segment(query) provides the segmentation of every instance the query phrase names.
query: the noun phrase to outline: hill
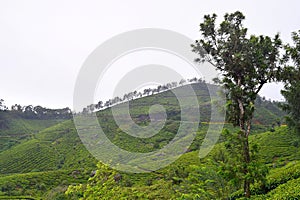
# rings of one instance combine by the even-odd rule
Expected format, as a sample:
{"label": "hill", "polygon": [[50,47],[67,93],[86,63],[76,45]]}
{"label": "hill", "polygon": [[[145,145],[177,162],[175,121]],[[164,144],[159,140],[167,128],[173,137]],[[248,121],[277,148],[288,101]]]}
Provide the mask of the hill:
{"label": "hill", "polygon": [[[6,136],[12,136],[8,139],[16,141],[13,145],[3,148],[0,154],[0,184],[2,195],[32,195],[36,193],[36,197],[43,196],[50,193],[60,193],[62,188],[66,189],[67,185],[85,182],[90,173],[96,168],[97,161],[86,149],[81,142],[72,120],[58,119],[22,119],[15,117],[9,113],[5,113],[4,118],[10,121],[5,128],[1,128],[1,135]],[[176,134],[181,118],[181,113],[178,101],[172,91],[166,91],[157,94],[136,99],[129,102],[131,118],[138,124],[143,126],[149,124],[150,120],[148,113],[150,105],[160,104],[165,108],[167,115],[166,123],[159,133],[149,138],[136,138],[128,135],[120,130],[114,120],[111,107],[97,112],[98,119],[101,126],[109,139],[118,146],[126,150],[136,152],[149,152],[164,147]],[[169,174],[167,180],[173,180],[171,177],[174,170],[171,168],[176,165],[174,169],[199,163],[197,151],[202,142],[208,127],[207,122],[210,118],[211,101],[208,89],[206,85],[201,83],[191,85],[195,91],[200,107],[201,119],[201,125],[192,144],[188,150],[190,153],[185,154],[173,165],[162,170],[159,174]],[[275,103],[259,99],[258,101],[253,134],[262,137],[260,140],[264,140],[260,133],[268,130],[272,130],[272,124],[277,124],[284,114]],[[125,175],[124,184],[132,185],[142,182],[153,181],[161,175],[154,174],[140,175],[135,176]],[[280,158],[279,153],[286,149],[282,148],[276,156],[280,160],[287,158],[291,160],[299,158],[290,152],[284,157]],[[27,179],[36,180],[40,183],[45,184],[42,189],[29,184]],[[269,155],[265,154],[265,158],[268,163],[272,163],[275,150]],[[52,179],[57,179],[58,174],[65,178],[66,182],[54,181],[49,181]],[[185,86],[176,88],[177,93],[186,90]],[[211,91],[216,91],[216,86],[207,84]],[[231,130],[235,130],[229,123],[224,126]],[[186,103],[189,101],[190,96],[185,96]],[[7,144],[7,141],[1,139],[1,142]],[[285,144],[292,141],[281,141]],[[276,145],[282,145],[279,143],[273,146],[276,150]],[[271,138],[266,138],[266,143]],[[7,183],[14,183],[8,186]],[[74,173],[77,178],[74,178]],[[266,150],[265,153],[270,152]]]}
{"label": "hill", "polygon": [[61,122],[65,120],[66,119],[30,119],[22,117],[10,111],[0,111],[0,152],[1,152],[8,149],[17,144],[20,144],[22,141],[30,139],[33,135],[44,129],[52,126]]}
{"label": "hill", "polygon": [[[15,139],[19,144],[0,153],[0,173],[4,174],[11,173],[24,173],[34,171],[38,171],[62,169],[67,169],[71,167],[85,167],[85,163],[94,162],[92,157],[82,144],[72,120],[65,121],[45,129],[41,131],[41,129],[61,121],[61,119],[56,120],[52,119],[48,120],[12,118],[12,116],[7,113],[10,118],[9,128],[1,130],[2,136],[6,135],[17,134],[16,137],[9,137],[10,140]],[[121,131],[115,122],[110,108],[97,112],[99,123],[109,139],[115,144],[123,149],[135,152],[148,152],[162,147],[168,143],[176,134],[180,123],[180,107],[176,98],[172,91],[168,91],[137,99],[130,102],[130,115],[137,124],[144,125],[150,122],[148,112],[150,106],[156,104],[164,106],[168,117],[165,125],[159,133],[149,138],[136,138]],[[278,111],[278,108],[270,102],[262,102],[258,106],[255,121],[258,122],[254,127],[254,133],[271,129],[271,124],[282,118],[283,113]],[[209,92],[205,84],[191,84],[199,101],[202,125],[197,133],[204,132],[208,127],[203,125],[210,120],[210,104]],[[197,150],[204,136],[203,134],[198,134],[190,148],[190,151]],[[183,86],[175,89],[180,91],[184,91],[186,86]],[[20,137],[24,136],[24,132],[27,137],[23,140],[19,140]],[[216,87],[211,84],[210,87]],[[187,100],[191,97],[187,96]]]}
{"label": "hill", "polygon": [[[221,177],[214,165],[211,165],[210,158],[214,157],[220,149],[223,143],[218,143],[207,158],[200,160],[196,151],[190,152],[185,154],[173,164],[154,173],[146,174],[131,174],[121,173],[111,169],[104,165],[98,164],[98,170],[95,177],[89,179],[87,185],[70,186],[66,193],[65,199],[94,199],[100,196],[104,199],[120,199],[124,198],[133,199],[220,199],[228,198],[233,199],[244,199],[242,190],[234,192],[235,188],[230,188],[227,180]],[[291,145],[300,139],[298,135],[291,135],[287,127],[281,127],[272,132],[266,132],[256,135],[251,136],[250,140],[251,144],[255,141],[261,142],[261,150],[259,155],[262,159],[267,158],[265,161],[269,166],[270,171],[264,183],[256,183],[251,187],[252,195],[252,199],[299,199],[299,182],[300,178],[299,147]],[[116,176],[122,177],[121,181],[114,181]],[[274,148],[268,148],[270,144]],[[283,141],[278,142],[278,138]],[[280,159],[275,159],[278,155]]]}

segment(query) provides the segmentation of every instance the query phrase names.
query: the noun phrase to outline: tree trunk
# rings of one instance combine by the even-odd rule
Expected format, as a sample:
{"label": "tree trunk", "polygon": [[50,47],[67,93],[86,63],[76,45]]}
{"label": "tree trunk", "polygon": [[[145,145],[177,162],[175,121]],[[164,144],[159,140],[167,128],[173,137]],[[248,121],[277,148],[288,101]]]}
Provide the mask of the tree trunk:
{"label": "tree trunk", "polygon": [[[243,172],[244,174],[244,194],[246,198],[249,198],[250,196],[250,182],[247,177],[248,172],[248,168],[250,161],[250,151],[249,146],[248,137],[250,133],[251,125],[251,121],[247,121],[246,123],[245,116],[245,110],[242,101],[243,100],[237,99],[240,111],[240,116],[239,123],[240,129],[242,133],[243,150],[244,166]],[[247,129],[246,127],[247,125]]]}
{"label": "tree trunk", "polygon": [[243,144],[243,149],[244,159],[245,165],[243,173],[244,171],[244,193],[245,197],[249,198],[250,196],[250,182],[247,177],[248,172],[248,168],[250,161],[250,152],[249,148],[248,137],[245,132]]}

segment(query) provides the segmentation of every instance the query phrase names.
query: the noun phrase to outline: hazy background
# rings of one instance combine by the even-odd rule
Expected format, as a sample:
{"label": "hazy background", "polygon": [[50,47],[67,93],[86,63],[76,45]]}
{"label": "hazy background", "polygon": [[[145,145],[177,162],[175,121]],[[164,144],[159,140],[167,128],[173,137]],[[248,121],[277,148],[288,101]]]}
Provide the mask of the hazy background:
{"label": "hazy background", "polygon": [[[290,42],[290,32],[300,29],[300,4],[297,0],[285,1],[223,1],[211,0],[207,1],[193,0],[184,1],[180,0],[153,0],[149,1],[141,0],[80,1],[68,0],[63,1],[59,0],[44,1],[34,0],[0,0],[0,98],[3,98],[8,106],[14,103],[25,105],[40,105],[55,108],[72,106],[73,91],[76,78],[82,64],[87,57],[96,47],[109,38],[122,32],[140,28],[163,28],[179,32],[193,39],[199,39],[199,24],[203,19],[204,14],[217,13],[221,19],[226,12],[242,11],[246,16],[245,24],[249,29],[249,33],[273,35],[279,31],[284,42]],[[273,84],[263,88],[261,95],[276,100],[282,100],[280,93],[281,85]],[[108,86],[107,90],[113,89]]]}

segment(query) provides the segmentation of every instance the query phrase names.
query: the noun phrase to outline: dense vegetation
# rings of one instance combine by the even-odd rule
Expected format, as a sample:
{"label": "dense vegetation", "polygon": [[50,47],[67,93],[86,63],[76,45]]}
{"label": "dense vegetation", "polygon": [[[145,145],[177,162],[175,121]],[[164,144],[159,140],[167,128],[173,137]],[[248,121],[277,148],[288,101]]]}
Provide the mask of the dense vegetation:
{"label": "dense vegetation", "polygon": [[[219,158],[225,143],[219,143],[205,160],[199,160],[197,157],[197,150],[184,155],[174,163],[166,168],[160,170],[155,173],[142,175],[121,173],[111,169],[107,166],[102,164],[98,164],[98,169],[95,176],[89,179],[88,184],[82,184],[69,187],[66,193],[67,198],[74,199],[93,199],[101,197],[101,199],[194,199],[224,199],[228,198],[235,199],[242,198],[243,194],[242,190],[235,191],[237,188],[230,181],[230,179],[222,174],[223,170],[219,166],[214,164],[214,160]],[[296,199],[299,197],[298,186],[300,174],[299,171],[299,147],[295,144],[299,139],[297,135],[291,135],[287,127],[281,127],[272,132],[267,132],[255,135],[250,137],[250,143],[257,141],[261,141],[260,145],[260,151],[258,158],[265,161],[269,169],[269,173],[264,181],[254,183],[251,187],[251,192],[253,195],[252,199]],[[120,176],[122,179],[115,179]]]}
{"label": "dense vegetation", "polygon": [[293,65],[294,66],[287,67],[283,75],[283,79],[285,82],[285,89],[281,91],[286,100],[286,103],[282,105],[283,109],[288,112],[287,121],[289,125],[295,129],[295,131],[300,132],[300,105],[299,101],[300,95],[300,43],[300,30],[297,32],[293,32],[292,34],[292,38],[294,45],[292,46],[288,45],[287,44],[285,48],[286,52],[286,56],[285,54],[286,59],[290,59]]}
{"label": "dense vegetation", "polygon": [[[31,196],[37,198],[56,199],[75,199],[83,195],[88,188],[86,193],[97,195],[96,191],[103,194],[104,199],[113,194],[118,199],[117,193],[124,197],[131,198],[168,199],[172,197],[177,198],[190,198],[194,195],[200,195],[197,187],[212,187],[198,181],[200,180],[214,177],[224,181],[213,169],[217,169],[215,165],[207,160],[200,161],[197,154],[200,145],[203,139],[208,126],[209,112],[208,95],[205,83],[194,83],[192,86],[198,96],[203,115],[197,136],[186,154],[170,166],[157,172],[145,174],[126,174],[115,171],[102,164],[97,164],[101,169],[96,172],[96,161],[83,146],[77,134],[72,120],[62,121],[21,119],[7,112],[1,112],[8,120],[17,123],[8,129],[2,129],[2,134],[11,134],[18,130],[28,130],[29,138],[12,137],[19,142],[0,153],[0,168],[1,172],[0,185],[3,198],[8,195],[13,196],[26,197]],[[112,141],[119,146],[130,151],[145,152],[162,147],[172,138],[176,132],[180,118],[180,113],[176,99],[171,91],[166,91],[161,93],[133,100],[130,104],[132,118],[139,124],[148,123],[147,111],[150,105],[157,103],[164,105],[168,114],[168,119],[165,126],[159,134],[147,139],[137,139],[120,132],[113,119],[110,108],[102,110],[97,113],[100,123]],[[271,152],[264,145],[271,142],[270,137],[276,136],[279,130],[262,134],[261,132],[272,131],[279,126],[284,115],[275,102],[268,101],[262,98],[258,98],[257,103],[258,109],[256,113],[253,128],[254,137],[261,137],[260,141],[267,141],[262,143],[261,148],[264,148],[262,158],[273,167],[273,161],[277,167],[283,166],[285,162],[298,159],[297,153],[297,139],[293,137],[286,137],[286,141],[281,138],[272,142],[283,142],[275,145]],[[103,173],[107,173],[111,184],[104,189],[97,188],[94,184],[98,185],[98,179],[103,179]],[[225,124],[225,128],[234,132],[236,128],[229,124]],[[96,174],[88,183],[92,182],[93,187],[86,185],[87,178]],[[114,177],[120,174],[122,178],[116,183]],[[27,129],[16,124],[22,122],[26,124]],[[110,193],[106,190],[113,187],[114,193]],[[198,172],[204,173],[205,177],[200,178]],[[234,189],[227,189],[226,194],[230,194]],[[294,145],[294,150],[289,149],[290,144]],[[225,138],[221,137],[219,142],[223,142]],[[287,134],[288,130],[284,129],[283,133]],[[184,90],[185,85],[178,88]],[[274,156],[279,158],[274,161]],[[219,191],[220,196],[224,191]],[[268,137],[263,135],[272,134]],[[214,152],[219,153],[215,148]],[[93,199],[93,195],[88,198]],[[280,149],[275,148],[280,146]]]}
{"label": "dense vegetation", "polygon": [[245,197],[250,197],[250,183],[257,177],[255,170],[260,169],[253,166],[253,159],[251,155],[249,143],[248,139],[251,132],[251,127],[255,106],[255,101],[260,91],[265,84],[274,81],[281,80],[279,75],[282,71],[280,56],[280,51],[282,48],[282,42],[278,34],[272,38],[268,36],[261,35],[259,36],[247,34],[248,30],[243,23],[245,17],[241,12],[237,12],[224,14],[224,20],[218,25],[216,24],[217,14],[204,15],[204,20],[200,25],[201,38],[192,45],[193,49],[199,56],[196,60],[198,62],[208,62],[212,63],[221,75],[221,79],[217,81],[224,87],[226,96],[226,108],[228,121],[240,128],[238,135],[240,139],[235,146],[239,145],[241,147],[235,150],[241,152],[242,156],[238,161],[244,163],[237,172],[239,177],[243,173],[243,184]]}
{"label": "dense vegetation", "polygon": [[1,152],[12,147],[17,144],[18,144],[23,141],[27,140],[31,138],[37,133],[42,130],[48,127],[50,127],[63,121],[65,120],[63,119],[29,119],[23,118],[9,111],[0,111],[0,127],[1,125],[0,134],[0,152]]}
{"label": "dense vegetation", "polygon": [[[215,14],[204,16],[204,22],[200,24],[201,39],[192,45],[193,51],[200,54],[196,61],[208,61],[214,64],[222,75],[222,80],[214,80],[220,85],[206,84],[203,80],[195,78],[188,81],[188,86],[185,79],[179,82],[180,88],[175,82],[152,89],[145,89],[143,93],[135,91],[107,101],[89,105],[79,113],[73,113],[77,116],[88,116],[97,109],[96,115],[99,123],[111,142],[127,151],[143,153],[160,149],[167,145],[175,136],[181,122],[181,107],[174,93],[181,94],[188,106],[192,97],[184,92],[191,85],[196,94],[201,115],[199,126],[192,143],[181,157],[171,164],[154,172],[137,174],[118,171],[103,163],[97,161],[85,148],[78,135],[69,109],[49,109],[39,106],[27,106],[13,105],[9,110],[1,98],[0,103],[0,199],[181,199],[300,199],[300,189],[299,82],[300,32],[292,33],[293,45],[283,45],[278,34],[272,39],[267,36],[247,36],[247,29],[243,25],[244,15],[240,12],[224,15],[224,21],[217,27]],[[150,124],[149,108],[156,104],[164,106],[167,116],[166,122],[161,130],[154,136],[147,138],[139,138],[128,135],[115,122],[112,107],[119,109],[117,115],[125,116],[122,107],[127,100],[130,108],[130,116],[137,125],[144,126]],[[210,122],[212,105],[220,87],[226,96],[226,108],[218,107],[227,112],[227,119],[218,142],[207,156],[199,159],[199,150],[209,126],[217,126],[223,122],[217,120]],[[283,81],[286,89],[282,92],[287,101],[282,104],[265,100],[257,95],[263,85],[272,81]],[[142,160],[145,164],[155,162],[154,158]],[[288,113],[286,126],[283,118],[285,113],[279,107]],[[189,106],[190,111],[197,108]],[[285,51],[281,56],[281,50]]]}

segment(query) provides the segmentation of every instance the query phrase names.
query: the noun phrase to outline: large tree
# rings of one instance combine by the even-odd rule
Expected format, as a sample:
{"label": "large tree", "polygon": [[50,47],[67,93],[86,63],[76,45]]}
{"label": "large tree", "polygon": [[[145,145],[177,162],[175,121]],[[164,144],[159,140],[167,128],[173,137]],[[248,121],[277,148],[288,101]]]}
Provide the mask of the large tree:
{"label": "large tree", "polygon": [[282,76],[283,80],[285,84],[284,90],[281,91],[286,100],[286,104],[283,104],[283,108],[289,115],[287,118],[288,125],[295,129],[300,134],[300,30],[297,32],[293,32],[292,35],[293,45],[286,45],[285,48],[286,52],[285,57],[291,66],[286,67]]}
{"label": "large tree", "polygon": [[217,14],[205,15],[203,23],[200,24],[201,39],[196,41],[192,46],[194,52],[198,53],[199,57],[195,61],[200,62],[207,61],[214,65],[221,75],[220,81],[224,88],[227,99],[227,112],[228,120],[240,128],[239,136],[241,140],[243,161],[242,169],[243,177],[243,185],[245,197],[250,197],[250,185],[251,181],[250,177],[250,168],[251,159],[248,138],[251,131],[251,122],[253,117],[255,100],[262,87],[267,83],[276,80],[281,70],[280,63],[280,50],[282,43],[277,33],[273,38],[261,35],[259,36],[252,35],[248,36],[247,31],[243,24],[245,17],[240,11],[230,14],[225,14],[224,19],[218,27],[216,23]]}

